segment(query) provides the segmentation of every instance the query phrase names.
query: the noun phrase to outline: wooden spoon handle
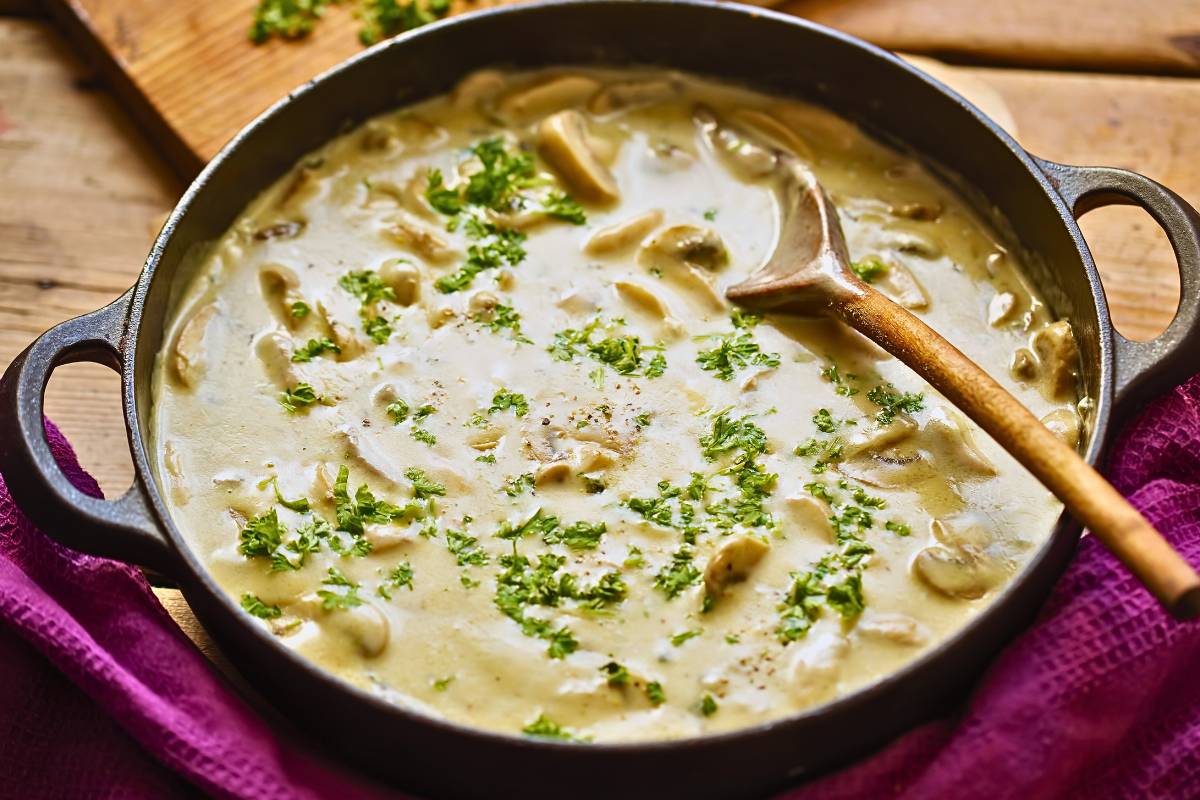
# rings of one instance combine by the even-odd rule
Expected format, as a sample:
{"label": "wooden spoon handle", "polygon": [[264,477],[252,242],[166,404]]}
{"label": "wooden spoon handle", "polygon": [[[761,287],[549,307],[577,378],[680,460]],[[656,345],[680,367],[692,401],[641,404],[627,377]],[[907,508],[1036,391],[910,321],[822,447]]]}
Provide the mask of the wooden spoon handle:
{"label": "wooden spoon handle", "polygon": [[833,304],[832,312],[905,363],[985,430],[1061,500],[1068,511],[1106,545],[1177,619],[1189,619],[1200,614],[1200,577],[1147,520],[1073,449],[1048,430],[1031,412],[973,361],[922,321],[875,290],[864,286],[864,290]]}

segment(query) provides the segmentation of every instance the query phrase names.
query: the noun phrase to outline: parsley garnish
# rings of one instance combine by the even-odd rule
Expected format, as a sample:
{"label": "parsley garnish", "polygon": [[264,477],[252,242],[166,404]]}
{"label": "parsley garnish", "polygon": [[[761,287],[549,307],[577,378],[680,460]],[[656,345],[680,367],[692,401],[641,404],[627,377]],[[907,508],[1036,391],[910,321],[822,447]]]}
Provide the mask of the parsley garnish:
{"label": "parsley garnish", "polygon": [[572,741],[579,742],[586,741],[586,738],[582,738],[568,729],[563,727],[549,719],[545,714],[540,714],[535,720],[522,727],[522,733],[533,737],[565,741]]}
{"label": "parsley garnish", "polygon": [[882,426],[890,425],[894,420],[897,413],[911,414],[921,411],[924,407],[923,395],[919,393],[908,392],[900,394],[889,390],[896,388],[889,383],[886,388],[882,386],[877,386],[869,391],[867,398],[882,409],[876,415],[876,423]]}
{"label": "parsley garnish", "polygon": [[[835,386],[835,390],[838,395],[849,397],[858,393],[859,389],[848,385],[843,379],[836,364],[830,364],[821,371],[821,375],[831,382]],[[856,380],[858,376],[849,372],[845,377],[845,380]]]}
{"label": "parsley garnish", "polygon": [[551,191],[543,202],[543,211],[548,216],[568,222],[574,225],[586,225],[586,214],[578,202],[561,192],[557,191]]}
{"label": "parsley garnish", "polygon": [[651,704],[656,707],[663,704],[666,700],[665,693],[660,682],[654,681],[647,684],[645,689],[646,695]]}
{"label": "parsley garnish", "polygon": [[311,311],[310,307],[303,301],[296,301],[291,304],[290,311],[293,318],[302,319],[308,316]]}
{"label": "parsley garnish", "polygon": [[532,344],[532,340],[527,337],[522,333],[520,321],[521,317],[511,306],[499,304],[489,311],[477,313],[473,317],[473,321],[480,324],[489,329],[492,333],[499,334],[502,330],[507,329],[511,331],[513,340],[521,343]]}
{"label": "parsley garnish", "polygon": [[713,349],[699,352],[696,361],[704,371],[715,371],[719,379],[726,381],[730,381],[738,370],[751,366],[779,367],[781,356],[777,353],[763,353],[749,329],[756,325],[761,318],[754,315],[745,314],[735,309],[732,316],[734,327],[742,331],[714,336],[697,337],[701,339],[719,338],[719,344]]}
{"label": "parsley garnish", "polygon": [[435,691],[444,692],[454,680],[454,676],[448,676],[435,680],[432,685],[432,686]]}
{"label": "parsley garnish", "polygon": [[414,573],[410,562],[404,561],[392,569],[387,575],[384,581],[377,588],[377,594],[387,600],[392,600],[391,589],[407,588],[412,592]]}
{"label": "parsley garnish", "polygon": [[357,539],[364,534],[366,524],[385,524],[405,514],[404,509],[376,498],[364,483],[359,486],[352,499],[349,493],[348,482],[348,467],[341,465],[335,481],[333,491],[337,529],[350,534]]}
{"label": "parsley garnish", "polygon": [[657,573],[654,580],[654,585],[672,600],[690,586],[699,583],[701,576],[700,572],[693,562],[693,552],[690,547],[684,546],[673,554],[672,560]]}
{"label": "parsley garnish", "polygon": [[308,35],[315,24],[323,14],[330,0],[259,0],[248,35],[251,41],[259,45],[274,35],[286,39],[297,39]]}
{"label": "parsley garnish", "polygon": [[360,15],[364,25],[359,32],[359,39],[363,44],[370,45],[388,37],[429,24],[445,16],[450,11],[450,0],[427,0],[423,3],[419,0],[404,2],[400,0],[363,0]]}
{"label": "parsley garnish", "polygon": [[499,538],[514,541],[521,539],[528,535],[538,533],[546,535],[558,527],[559,521],[557,517],[543,514],[543,509],[539,508],[534,514],[522,523],[517,524],[507,521],[501,524],[495,535]]}
{"label": "parsley garnish", "polygon": [[340,610],[345,610],[362,605],[363,601],[358,595],[360,585],[348,579],[335,567],[330,567],[327,571],[327,577],[321,584],[331,588],[318,590],[317,594],[322,602],[322,608],[327,611]]}
{"label": "parsley garnish", "polygon": [[502,490],[510,497],[516,497],[528,490],[532,490],[534,486],[534,477],[532,473],[524,473],[507,479]]}
{"label": "parsley garnish", "polygon": [[302,347],[294,352],[291,357],[292,362],[309,362],[315,357],[327,352],[331,352],[337,354],[341,354],[341,348],[327,337],[322,337],[318,339],[311,339]]}
{"label": "parsley garnish", "polygon": [[674,634],[670,639],[671,644],[676,647],[679,647],[687,641],[701,635],[703,631],[700,629],[693,629]]}
{"label": "parsley garnish", "polygon": [[512,392],[506,389],[502,389],[495,394],[492,400],[492,404],[488,410],[489,414],[512,409],[517,417],[524,417],[528,412],[528,404],[524,395]]}
{"label": "parsley garnish", "polygon": [[386,406],[385,411],[395,425],[399,425],[407,419],[411,409],[406,401],[397,399]]}
{"label": "parsley garnish", "polygon": [[[667,367],[665,358],[660,351],[648,359],[645,353],[661,350],[661,346],[643,345],[637,336],[612,336],[612,330],[624,324],[620,319],[606,325],[598,316],[582,329],[568,329],[555,333],[553,344],[546,348],[556,360],[571,362],[578,355],[585,354],[597,361],[607,365],[621,375],[642,375],[649,378],[660,377]],[[608,335],[601,338],[595,338],[602,327]]]}
{"label": "parsley garnish", "polygon": [[700,444],[704,457],[712,462],[720,454],[735,450],[742,450],[749,458],[765,452],[767,445],[765,432],[753,422],[749,415],[738,419],[731,418],[727,410],[719,413],[715,418],[710,433],[700,438]]}
{"label": "parsley garnish", "polygon": [[574,550],[583,550],[594,549],[599,546],[601,540],[607,529],[605,522],[591,523],[581,521],[565,527],[557,527],[543,534],[543,541],[548,544],[562,543]]}
{"label": "parsley garnish", "polygon": [[268,511],[249,520],[239,535],[239,552],[247,557],[269,557],[275,549],[279,547],[283,538],[287,533],[287,528],[279,521],[277,511],[273,508]]}
{"label": "parsley garnish", "polygon": [[907,536],[911,535],[911,528],[907,524],[892,520],[885,522],[884,528],[895,533],[899,536]]}
{"label": "parsley garnish", "polygon": [[445,496],[446,490],[444,486],[429,478],[421,469],[413,467],[405,470],[405,477],[411,481],[414,495],[417,499],[423,499],[435,496]]}
{"label": "parsley garnish", "polygon": [[308,407],[320,400],[313,387],[306,383],[299,383],[294,388],[286,390],[281,394],[279,402],[288,413],[297,413],[300,409]]}
{"label": "parsley garnish", "polygon": [[457,566],[485,566],[488,562],[488,554],[478,545],[478,539],[463,532],[448,529],[445,534],[448,549],[456,558]]}
{"label": "parsley garnish", "polygon": [[382,281],[374,270],[350,271],[342,275],[337,282],[339,286],[359,299],[360,303],[365,306],[370,306],[379,301],[395,301],[395,294],[393,289]]}
{"label": "parsley garnish", "polygon": [[240,604],[243,610],[252,615],[261,619],[273,619],[282,616],[282,611],[279,606],[266,604],[259,598],[255,595],[248,593],[243,593],[240,599]]}
{"label": "parsley garnish", "polygon": [[861,260],[851,262],[850,267],[856,276],[867,283],[872,283],[879,277],[888,271],[888,266],[882,260],[875,256],[870,256]]}
{"label": "parsley garnish", "polygon": [[706,717],[715,714],[718,709],[718,705],[711,694],[705,694],[700,701],[699,708],[701,714]]}
{"label": "parsley garnish", "polygon": [[621,687],[627,685],[630,680],[630,675],[626,667],[614,661],[610,661],[598,670],[605,676],[607,684],[611,687]]}
{"label": "parsley garnish", "polygon": [[486,270],[497,269],[505,265],[515,266],[525,259],[526,253],[523,244],[526,238],[525,234],[519,231],[499,228],[489,223],[483,223],[478,228],[480,242],[468,247],[467,260],[457,272],[440,277],[435,283],[435,288],[444,293],[452,293],[467,288],[473,283],[475,276]]}

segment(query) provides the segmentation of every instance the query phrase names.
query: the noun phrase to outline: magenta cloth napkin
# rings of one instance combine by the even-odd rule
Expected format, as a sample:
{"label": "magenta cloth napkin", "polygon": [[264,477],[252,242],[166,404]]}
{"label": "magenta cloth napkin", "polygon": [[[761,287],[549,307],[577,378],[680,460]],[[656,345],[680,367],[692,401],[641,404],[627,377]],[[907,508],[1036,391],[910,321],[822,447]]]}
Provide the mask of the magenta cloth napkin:
{"label": "magenta cloth napkin", "polygon": [[[246,798],[332,798],[389,796],[321,763],[300,745],[275,735],[234,693],[172,622],[135,569],[58,547],[20,516],[0,481],[0,777],[0,796],[29,798],[156,796],[179,794],[189,785],[211,795]],[[1097,542],[1087,538],[1033,627],[1013,643],[987,672],[957,715],[920,726],[868,760],[779,796],[779,800],[978,797],[1000,798],[1200,798],[1200,625],[1173,623]],[[1199,375],[1151,405],[1123,434],[1113,450],[1109,476],[1192,563],[1200,563],[1200,379]],[[46,424],[55,454],[73,481],[86,492],[99,493],[55,427]]]}

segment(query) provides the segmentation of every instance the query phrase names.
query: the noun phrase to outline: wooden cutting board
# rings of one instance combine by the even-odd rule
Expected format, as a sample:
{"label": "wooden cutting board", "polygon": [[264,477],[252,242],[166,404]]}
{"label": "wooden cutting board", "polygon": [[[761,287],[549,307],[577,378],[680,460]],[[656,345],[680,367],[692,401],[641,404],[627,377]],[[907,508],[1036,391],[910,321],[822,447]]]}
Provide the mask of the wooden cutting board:
{"label": "wooden cutting board", "polygon": [[[66,31],[94,62],[151,139],[163,151],[182,178],[190,178],[234,133],[270,104],[312,76],[361,50],[351,1],[331,7],[310,38],[299,42],[272,41],[256,47],[246,37],[257,0],[48,0]],[[1195,0],[1156,0],[1152,13],[1130,14],[1128,0],[1009,0],[999,3],[964,3],[959,0],[762,0],[782,3],[781,9],[832,25],[892,49],[995,63],[1200,74],[1200,3]],[[517,0],[454,0],[455,13]]]}

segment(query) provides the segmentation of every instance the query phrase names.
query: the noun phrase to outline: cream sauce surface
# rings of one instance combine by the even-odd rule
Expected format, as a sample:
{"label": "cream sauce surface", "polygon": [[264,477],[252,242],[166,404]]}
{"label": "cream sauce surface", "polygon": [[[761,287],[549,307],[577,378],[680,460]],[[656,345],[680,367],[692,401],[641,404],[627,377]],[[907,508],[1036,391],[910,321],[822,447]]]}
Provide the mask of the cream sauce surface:
{"label": "cream sauce surface", "polygon": [[851,256],[864,276],[953,341],[1069,441],[1077,439],[1074,341],[1023,279],[1020,260],[967,205],[916,161],[879,144],[835,116],[808,105],[670,73],[552,71],[470,76],[453,94],[374,119],[312,154],[247,208],[203,264],[176,312],[156,374],[154,424],[159,476],[181,532],[219,583],[284,643],[345,680],[420,712],[495,731],[610,741],[664,739],[734,729],[787,715],[852,692],[902,667],[977,616],[1047,538],[1061,505],[993,442],[901,364],[837,322],[735,314],[722,292],[764,263],[774,249],[781,217],[777,147],[811,165],[839,210]]}

